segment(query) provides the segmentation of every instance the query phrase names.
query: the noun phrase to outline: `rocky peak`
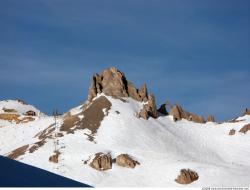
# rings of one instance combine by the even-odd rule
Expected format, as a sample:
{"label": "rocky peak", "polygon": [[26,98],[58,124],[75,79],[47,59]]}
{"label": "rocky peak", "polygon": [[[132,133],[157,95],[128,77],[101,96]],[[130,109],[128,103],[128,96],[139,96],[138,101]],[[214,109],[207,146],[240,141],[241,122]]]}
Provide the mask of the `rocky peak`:
{"label": "rocky peak", "polygon": [[88,100],[90,102],[91,102],[93,98],[97,96],[98,93],[103,93],[109,96],[116,98],[126,97],[130,97],[138,101],[147,101],[148,99],[147,89],[146,84],[143,84],[140,89],[138,89],[134,86],[132,82],[128,81],[123,73],[116,68],[112,67],[107,69],[106,69],[100,74],[94,74],[92,79],[92,83],[89,89]]}
{"label": "rocky peak", "polygon": [[139,113],[139,117],[144,117],[142,118],[148,119],[148,117],[152,117],[156,118],[157,117],[157,113],[154,95],[148,95],[146,84],[143,84],[140,89],[137,89],[132,82],[128,81],[123,73],[117,69],[113,67],[106,69],[100,74],[94,74],[92,79],[92,83],[89,89],[88,98],[88,102],[92,102],[93,98],[95,98],[96,97],[98,93],[103,93],[106,95],[111,96],[115,98],[130,97],[134,99],[135,100],[142,102],[146,102],[146,103],[143,108]]}

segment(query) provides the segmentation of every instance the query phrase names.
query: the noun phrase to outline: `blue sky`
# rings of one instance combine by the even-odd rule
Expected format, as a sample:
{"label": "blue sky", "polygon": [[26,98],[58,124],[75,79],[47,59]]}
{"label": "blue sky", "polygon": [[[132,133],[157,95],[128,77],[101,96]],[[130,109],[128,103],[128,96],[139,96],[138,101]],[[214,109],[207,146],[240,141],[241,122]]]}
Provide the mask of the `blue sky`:
{"label": "blue sky", "polygon": [[92,74],[111,66],[115,66],[126,74],[127,78],[139,87],[143,82],[147,83],[149,91],[155,94],[158,104],[166,100],[183,105],[186,110],[206,116],[211,113],[221,120],[229,119],[240,114],[245,107],[250,107],[250,6],[250,0],[188,0],[169,0],[155,1],[129,0],[124,1],[114,0],[99,1],[95,0],[9,0],[0,2],[0,99],[7,99],[20,98],[36,106],[46,113],[51,113],[52,108],[58,108],[62,113],[86,100]]}

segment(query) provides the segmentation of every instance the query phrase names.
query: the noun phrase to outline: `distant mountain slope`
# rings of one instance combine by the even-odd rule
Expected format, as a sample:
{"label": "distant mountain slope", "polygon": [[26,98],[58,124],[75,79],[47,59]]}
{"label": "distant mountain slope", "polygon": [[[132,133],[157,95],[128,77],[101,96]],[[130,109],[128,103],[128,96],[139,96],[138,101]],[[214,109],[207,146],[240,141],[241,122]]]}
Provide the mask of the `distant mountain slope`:
{"label": "distant mountain slope", "polygon": [[[17,160],[93,186],[101,187],[106,186],[147,186],[180,187],[184,186],[175,181],[181,169],[190,169],[196,171],[199,176],[198,180],[186,185],[188,187],[221,186],[250,186],[250,132],[246,126],[245,133],[240,132],[241,128],[250,123],[250,115],[246,114],[231,121],[218,123],[194,120],[197,115],[186,112],[179,108],[169,114],[157,111],[154,96],[148,94],[145,84],[141,89],[136,89],[133,84],[126,80],[125,75],[112,67],[101,74],[95,74],[89,92],[88,100],[83,104],[72,109],[63,115],[58,117],[56,123],[52,116],[38,116],[34,121],[23,123],[7,122],[0,119],[0,134],[1,154]],[[122,167],[118,162],[117,155],[126,154],[139,163],[133,168]],[[92,168],[96,159],[96,165],[98,170]],[[98,155],[106,155],[102,161]]]}

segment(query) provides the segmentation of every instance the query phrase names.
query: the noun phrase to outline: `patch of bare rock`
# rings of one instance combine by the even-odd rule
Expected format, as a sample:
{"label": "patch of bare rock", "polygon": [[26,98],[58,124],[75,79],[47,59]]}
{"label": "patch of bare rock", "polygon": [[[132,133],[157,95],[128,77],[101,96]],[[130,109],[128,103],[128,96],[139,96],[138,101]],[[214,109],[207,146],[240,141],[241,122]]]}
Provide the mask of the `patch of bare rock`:
{"label": "patch of bare rock", "polygon": [[25,145],[23,146],[18,148],[14,150],[7,155],[8,158],[12,159],[16,159],[20,156],[25,154],[25,153],[29,147],[29,145]]}
{"label": "patch of bare rock", "polygon": [[137,166],[135,165],[140,165],[140,163],[138,161],[134,160],[127,154],[120,154],[120,155],[116,157],[116,164],[123,167],[131,168],[135,168]]}
{"label": "patch of bare rock", "polygon": [[245,125],[241,128],[239,132],[246,134],[250,129],[250,124],[246,124],[248,125]]}
{"label": "patch of bare rock", "polygon": [[54,163],[58,163],[59,162],[59,158],[60,152],[58,151],[54,151],[54,154],[53,155],[49,157],[49,161]]}
{"label": "patch of bare rock", "polygon": [[155,100],[155,99],[154,95],[150,95],[148,98],[148,102],[147,103],[143,105],[143,107],[138,114],[138,117],[141,118],[146,119],[146,120],[150,117],[155,118],[159,117],[158,116]]}
{"label": "patch of bare rock", "polygon": [[95,169],[99,171],[102,171],[112,169],[112,164],[115,163],[120,166],[122,167],[131,168],[135,168],[136,166],[141,164],[137,161],[133,159],[127,154],[121,154],[119,155],[114,159],[113,160],[110,154],[98,153],[96,153],[94,158],[89,165],[90,166]]}
{"label": "patch of bare rock", "polygon": [[188,169],[182,169],[180,172],[180,173],[175,180],[177,183],[182,184],[189,184],[197,180],[198,180],[199,176],[198,175],[195,171]]}
{"label": "patch of bare rock", "polygon": [[229,134],[230,136],[235,135],[236,131],[235,129],[231,129],[229,132]]}
{"label": "patch of bare rock", "polygon": [[146,101],[148,100],[147,89],[145,84],[138,90],[133,84],[132,82],[128,81],[127,80],[124,74],[116,68],[112,67],[107,69],[106,69],[100,74],[94,74],[92,79],[92,83],[89,89],[88,100],[90,102],[96,97],[98,93],[103,93],[106,95],[111,96],[115,98],[127,97],[131,97],[136,100],[139,101]]}
{"label": "patch of bare rock", "polygon": [[[75,115],[71,115],[69,111],[64,117],[64,120],[62,125],[60,129],[61,131],[65,131],[69,133],[74,133],[74,130],[81,129],[86,129],[86,128],[90,130],[92,134],[95,134],[100,126],[101,122],[104,118],[106,116],[104,112],[102,111],[105,109],[107,113],[109,111],[111,107],[111,103],[106,97],[102,96],[101,96],[91,102],[82,112]],[[80,119],[79,115],[85,116],[84,117]]]}
{"label": "patch of bare rock", "polygon": [[27,116],[22,118],[21,118],[19,114],[13,113],[7,112],[9,113],[4,113],[0,114],[0,118],[1,120],[5,120],[11,122],[15,122],[17,124],[22,123],[26,123],[32,121],[36,120],[35,119],[35,118]]}
{"label": "patch of bare rock", "polygon": [[94,155],[96,156],[95,157],[90,164],[91,167],[97,170],[101,171],[105,170],[112,169],[112,159],[110,154],[98,153]]}
{"label": "patch of bare rock", "polygon": [[207,122],[215,122],[214,116],[210,115],[209,115],[207,119]]}
{"label": "patch of bare rock", "polygon": [[170,111],[170,115],[172,115],[174,120],[174,121],[178,121],[182,119],[187,119],[187,120],[199,123],[205,123],[205,119],[201,116],[185,111],[184,111],[180,105],[176,105],[172,106],[172,107]]}

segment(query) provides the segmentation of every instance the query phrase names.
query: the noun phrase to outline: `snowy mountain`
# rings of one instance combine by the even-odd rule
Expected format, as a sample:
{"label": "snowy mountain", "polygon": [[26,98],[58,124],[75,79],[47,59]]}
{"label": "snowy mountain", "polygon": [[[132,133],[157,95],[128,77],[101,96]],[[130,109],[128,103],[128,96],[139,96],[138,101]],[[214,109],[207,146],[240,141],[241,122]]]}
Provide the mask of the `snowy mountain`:
{"label": "snowy mountain", "polygon": [[[201,116],[185,111],[178,105],[171,105],[168,111],[165,103],[157,111],[154,96],[148,94],[145,84],[139,89],[135,88],[133,84],[127,80],[123,73],[114,68],[104,70],[101,74],[95,74],[89,90],[88,98],[85,103],[73,108],[63,115],[56,118],[56,122],[54,116],[47,116],[32,106],[16,101],[0,101],[0,154],[11,158],[93,186],[148,186],[169,187],[240,186],[250,186],[250,180],[250,126],[250,115],[248,109],[242,116],[227,122],[214,122],[211,116],[208,122]],[[187,170],[180,175],[182,168]],[[10,115],[19,115],[14,117]]]}

